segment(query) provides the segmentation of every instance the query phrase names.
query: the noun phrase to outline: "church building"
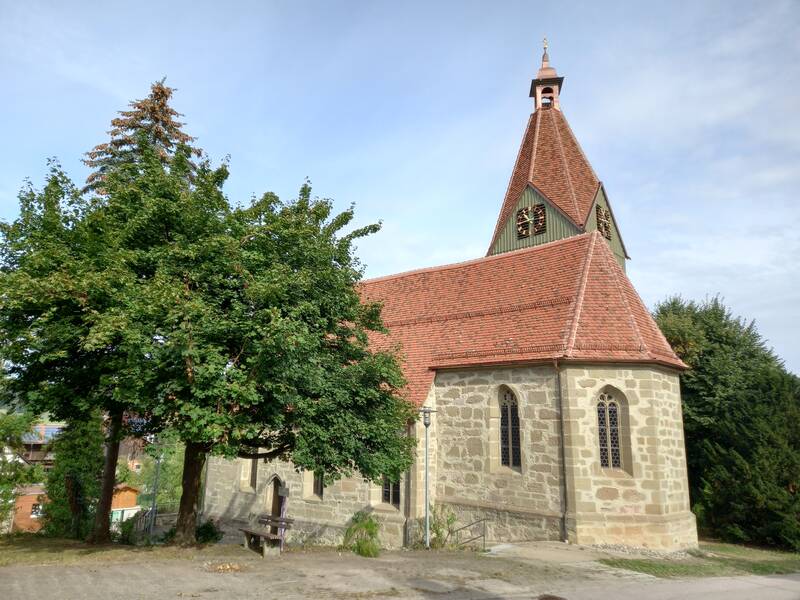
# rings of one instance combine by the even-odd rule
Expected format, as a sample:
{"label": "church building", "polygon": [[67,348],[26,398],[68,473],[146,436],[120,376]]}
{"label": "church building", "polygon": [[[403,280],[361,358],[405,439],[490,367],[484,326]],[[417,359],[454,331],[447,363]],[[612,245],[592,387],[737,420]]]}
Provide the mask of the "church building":
{"label": "church building", "polygon": [[[666,551],[697,546],[695,519],[690,510],[679,379],[685,364],[676,356],[627,277],[624,267],[628,256],[605,189],[574,136],[561,107],[562,78],[550,64],[546,45],[540,69],[530,88],[533,107],[485,258],[363,281],[360,292],[365,299],[383,301],[383,319],[389,332],[372,340],[379,347],[400,347],[409,401],[433,410],[428,434],[430,504],[454,513],[460,526],[484,519],[490,541],[561,540],[582,544],[622,544]],[[417,440],[415,463],[400,481],[378,485],[353,477],[324,487],[323,480],[281,461],[210,459],[206,476],[203,513],[231,531],[254,524],[264,512],[295,519],[286,541],[337,543],[356,511],[370,511],[381,523],[381,543],[394,547],[417,542],[425,505],[425,428],[420,420],[409,431]]]}

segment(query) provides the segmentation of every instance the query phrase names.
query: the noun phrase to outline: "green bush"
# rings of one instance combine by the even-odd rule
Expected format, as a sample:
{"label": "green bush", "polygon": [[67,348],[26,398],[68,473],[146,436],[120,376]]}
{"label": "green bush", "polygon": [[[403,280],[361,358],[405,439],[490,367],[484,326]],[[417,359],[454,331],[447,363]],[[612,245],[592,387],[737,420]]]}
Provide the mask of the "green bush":
{"label": "green bush", "polygon": [[[196,543],[201,544],[209,544],[218,542],[223,538],[223,533],[214,521],[209,519],[204,523],[196,527],[195,531]],[[174,540],[176,533],[176,527],[173,526],[162,535],[161,540],[164,543],[170,543]]]}
{"label": "green bush", "polygon": [[353,517],[345,533],[342,546],[346,549],[350,550],[359,555],[365,557],[377,557],[380,551],[379,532],[379,524],[372,515],[363,511],[358,511]]}
{"label": "green bush", "polygon": [[119,543],[127,545],[134,545],[136,542],[135,528],[136,520],[135,518],[130,518],[119,523],[119,532],[117,538]]}
{"label": "green bush", "polygon": [[209,519],[204,523],[198,526],[195,533],[197,543],[202,544],[217,543],[222,539],[223,534],[214,521]]}

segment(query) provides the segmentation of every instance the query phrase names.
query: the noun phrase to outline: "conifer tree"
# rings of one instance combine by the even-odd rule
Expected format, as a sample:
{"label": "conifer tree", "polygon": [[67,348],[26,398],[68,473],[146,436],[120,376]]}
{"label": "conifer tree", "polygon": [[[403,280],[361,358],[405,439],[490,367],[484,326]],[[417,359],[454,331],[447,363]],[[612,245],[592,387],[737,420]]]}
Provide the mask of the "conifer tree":
{"label": "conifer tree", "polygon": [[146,98],[130,102],[130,110],[120,111],[119,116],[111,121],[110,140],[100,144],[87,153],[83,162],[93,170],[87,179],[86,189],[102,191],[102,183],[110,170],[121,165],[141,164],[141,157],[138,151],[140,135],[144,135],[147,143],[164,164],[175,154],[179,146],[183,145],[187,147],[191,156],[200,157],[203,150],[191,146],[195,139],[181,130],[184,124],[176,119],[184,116],[169,105],[175,88],[166,86],[165,78],[152,84],[150,93]]}
{"label": "conifer tree", "polygon": [[701,529],[729,540],[774,545],[800,550],[800,378],[786,371],[781,361],[767,346],[753,323],[734,317],[718,297],[699,304],[673,296],[656,307],[655,318],[676,352],[691,368],[680,376],[691,500]]}

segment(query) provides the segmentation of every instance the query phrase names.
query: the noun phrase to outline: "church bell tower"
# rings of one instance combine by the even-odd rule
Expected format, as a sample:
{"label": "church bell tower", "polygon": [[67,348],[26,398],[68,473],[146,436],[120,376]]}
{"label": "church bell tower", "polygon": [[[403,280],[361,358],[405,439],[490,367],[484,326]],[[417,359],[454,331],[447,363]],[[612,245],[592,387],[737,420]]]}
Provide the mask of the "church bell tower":
{"label": "church bell tower", "polygon": [[543,43],[544,47],[541,66],[536,77],[531,83],[530,97],[534,98],[534,111],[543,108],[554,108],[560,111],[560,104],[559,99],[560,91],[563,85],[564,77],[558,77],[556,70],[550,65],[548,51],[548,45],[547,38],[544,38]]}

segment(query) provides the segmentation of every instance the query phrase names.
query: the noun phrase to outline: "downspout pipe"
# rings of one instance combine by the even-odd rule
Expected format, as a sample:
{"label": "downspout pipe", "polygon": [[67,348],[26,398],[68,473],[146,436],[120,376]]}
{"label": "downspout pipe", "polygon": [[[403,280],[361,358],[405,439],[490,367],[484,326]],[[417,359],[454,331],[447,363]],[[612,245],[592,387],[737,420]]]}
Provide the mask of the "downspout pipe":
{"label": "downspout pipe", "polygon": [[568,509],[567,486],[567,476],[565,454],[565,424],[564,407],[561,380],[561,370],[557,359],[554,359],[554,366],[556,373],[557,397],[560,422],[559,448],[560,454],[561,478],[560,492],[561,508],[561,542],[568,542],[567,527],[567,513]]}

